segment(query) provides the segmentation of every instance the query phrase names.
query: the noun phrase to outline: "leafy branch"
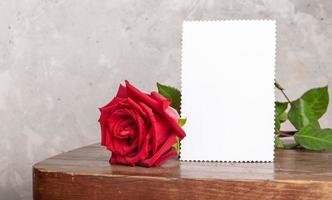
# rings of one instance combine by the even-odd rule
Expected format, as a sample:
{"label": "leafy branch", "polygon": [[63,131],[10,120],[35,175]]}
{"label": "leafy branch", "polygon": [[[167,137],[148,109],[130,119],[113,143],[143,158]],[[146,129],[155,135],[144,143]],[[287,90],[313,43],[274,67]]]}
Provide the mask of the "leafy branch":
{"label": "leafy branch", "polygon": [[[286,94],[283,87],[279,83],[275,82],[275,86],[283,95],[287,101],[285,102],[275,102],[275,131],[276,135],[275,140],[275,146],[278,148],[289,148],[300,147],[311,150],[319,151],[328,150],[332,150],[332,129],[321,129],[320,126],[319,119],[326,113],[329,102],[328,86],[312,89],[306,92],[298,99],[291,101],[289,97]],[[295,133],[287,135],[284,131],[280,131],[281,124],[288,120],[296,129]],[[286,145],[284,141],[287,139],[292,138],[293,143]]]}

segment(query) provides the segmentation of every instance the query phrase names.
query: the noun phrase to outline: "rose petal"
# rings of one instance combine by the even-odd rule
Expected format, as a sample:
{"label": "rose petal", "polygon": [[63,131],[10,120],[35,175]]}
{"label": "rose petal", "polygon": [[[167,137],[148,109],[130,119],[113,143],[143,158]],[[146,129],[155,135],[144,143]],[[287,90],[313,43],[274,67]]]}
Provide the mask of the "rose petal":
{"label": "rose petal", "polygon": [[130,137],[134,137],[136,135],[135,132],[137,132],[137,128],[135,124],[132,124],[133,120],[131,119],[125,119],[116,123],[116,125],[114,127],[114,137],[118,139],[130,139]]}
{"label": "rose petal", "polygon": [[112,155],[109,162],[112,164],[122,164],[131,166],[135,166],[136,163],[134,162],[128,162],[126,158],[112,153]]}
{"label": "rose petal", "polygon": [[105,145],[106,143],[106,123],[100,123],[101,131],[101,145]]}
{"label": "rose petal", "polygon": [[157,166],[158,167],[168,160],[174,157],[177,157],[177,153],[172,147],[168,152],[164,153],[154,164],[154,166]]}
{"label": "rose petal", "polygon": [[150,96],[156,100],[160,102],[162,102],[167,100],[169,99],[167,99],[163,96],[157,92],[153,91],[153,93],[152,91]]}
{"label": "rose petal", "polygon": [[[156,124],[153,112],[151,108],[150,108],[146,105],[140,102],[141,103],[139,103],[147,115],[147,119],[150,125],[150,132],[152,135],[152,150],[154,154],[157,150],[157,141],[155,140],[156,136],[156,128],[155,126]],[[144,140],[144,135],[142,135],[140,140],[139,141],[139,145],[140,143],[141,145]]]}
{"label": "rose petal", "polygon": [[131,166],[135,166],[140,160],[142,160],[146,159],[147,156],[149,151],[149,144],[150,138],[148,134],[147,137],[145,141],[144,142],[143,148],[135,155],[134,153],[133,156],[127,156],[129,155],[123,156],[119,154],[112,154],[112,156],[110,162],[113,164],[117,163],[118,164],[126,164]]}
{"label": "rose petal", "polygon": [[160,109],[160,104],[156,100],[152,98],[148,95],[142,92],[136,88],[132,85],[126,80],[125,82],[126,84],[128,96],[135,100],[141,101],[142,102],[155,109],[161,110]]}
{"label": "rose petal", "polygon": [[177,121],[178,121],[178,120],[180,117],[178,113],[174,108],[170,107],[169,107],[165,109],[165,112],[171,117]]}
{"label": "rose petal", "polygon": [[162,144],[172,135],[170,134],[174,134],[172,126],[163,119],[158,115],[155,115],[156,123],[155,127],[156,131],[155,137],[153,139],[156,141],[157,149],[161,148]]}
{"label": "rose petal", "polygon": [[146,116],[146,114],[139,104],[134,101],[130,98],[127,98],[128,103],[132,109],[133,109],[138,112],[138,113],[142,115],[142,117]]}
{"label": "rose petal", "polygon": [[114,139],[114,153],[122,156],[126,155],[128,152],[126,150],[127,142],[124,140]]}
{"label": "rose petal", "polygon": [[109,103],[104,106],[100,108],[99,109],[102,114],[110,111],[115,109],[115,107],[117,107],[120,102],[124,100],[123,99],[115,97],[115,98],[112,99]]}
{"label": "rose petal", "polygon": [[145,121],[142,117],[142,115],[137,112],[128,109],[127,112],[132,118],[136,125],[136,130],[134,136],[135,137],[141,138],[140,143],[139,141],[140,146],[142,143],[142,139],[144,139],[147,130],[146,129],[146,125]]}
{"label": "rose petal", "polygon": [[152,131],[152,153],[154,154],[166,140],[172,133],[173,135],[172,127],[167,121],[160,117],[157,113],[153,113],[152,109],[141,103],[142,108],[143,108],[148,115],[148,120],[150,123]]}
{"label": "rose petal", "polygon": [[147,130],[146,122],[145,122],[148,117],[146,111],[142,108],[140,104],[135,102],[130,98],[127,98],[128,102],[130,105],[132,109],[136,111],[135,120],[137,127],[138,131],[137,133],[139,140],[139,145],[141,148],[142,142],[143,140],[147,131],[146,128]]}
{"label": "rose petal", "polygon": [[127,91],[126,87],[121,84],[120,83],[119,87],[116,97],[121,98],[127,98],[128,97],[127,92]]}
{"label": "rose petal", "polygon": [[[112,152],[119,155],[123,156],[138,148],[138,140],[136,134],[137,136],[137,128],[135,124],[132,123],[135,122],[131,118],[120,117],[115,114],[114,114],[108,119],[109,127],[109,134],[113,134],[110,137],[112,138],[112,142],[113,146]],[[129,141],[134,141],[130,143],[129,142]]]}
{"label": "rose petal", "polygon": [[171,110],[167,109],[170,107],[166,105],[169,103],[167,102],[163,102],[163,116],[167,119],[174,129],[177,136],[181,139],[183,139],[186,135],[183,129],[182,129],[178,123],[178,120],[174,118],[174,116],[167,113]]}
{"label": "rose petal", "polygon": [[185,137],[185,133],[183,129],[179,126],[178,121],[176,120],[167,113],[166,114],[166,109],[169,105],[170,102],[168,101],[163,101],[161,106],[161,104],[159,102],[152,98],[148,95],[144,93],[143,93],[133,86],[127,81],[126,80],[126,84],[128,95],[132,98],[138,100],[147,105],[164,117],[165,117],[165,119],[169,121],[175,130],[175,132],[180,139],[182,139]]}
{"label": "rose petal", "polygon": [[131,162],[136,162],[134,163],[141,161],[139,160],[143,160],[146,159],[148,155],[150,150],[151,150],[150,139],[151,141],[151,134],[147,133],[144,141],[143,142],[142,146],[139,148],[138,153],[133,157],[127,159]]}
{"label": "rose petal", "polygon": [[138,163],[138,164],[146,167],[150,167],[154,165],[156,161],[166,153],[176,142],[176,136],[175,134],[171,134],[170,136],[161,147],[151,158],[144,160]]}
{"label": "rose petal", "polygon": [[109,150],[113,152],[115,152],[114,144],[114,140],[112,132],[111,133],[109,129],[106,129],[106,138],[105,145],[107,148]]}

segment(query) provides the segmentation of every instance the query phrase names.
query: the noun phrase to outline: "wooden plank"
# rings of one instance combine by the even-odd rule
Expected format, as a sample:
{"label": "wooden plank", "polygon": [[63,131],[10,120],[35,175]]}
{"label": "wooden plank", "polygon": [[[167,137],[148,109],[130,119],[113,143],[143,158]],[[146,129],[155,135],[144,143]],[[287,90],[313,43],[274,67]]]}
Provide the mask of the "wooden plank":
{"label": "wooden plank", "polygon": [[159,168],[153,168],[131,167],[119,165],[109,165],[108,160],[111,154],[100,146],[95,144],[61,154],[38,163],[34,167],[33,186],[34,200],[73,199],[156,199],[160,200],[167,199],[243,199],[301,199],[305,200],[318,199],[332,199],[332,153],[319,153],[294,150],[275,150],[275,163],[222,163],[200,162],[180,162],[176,160],[171,160]]}

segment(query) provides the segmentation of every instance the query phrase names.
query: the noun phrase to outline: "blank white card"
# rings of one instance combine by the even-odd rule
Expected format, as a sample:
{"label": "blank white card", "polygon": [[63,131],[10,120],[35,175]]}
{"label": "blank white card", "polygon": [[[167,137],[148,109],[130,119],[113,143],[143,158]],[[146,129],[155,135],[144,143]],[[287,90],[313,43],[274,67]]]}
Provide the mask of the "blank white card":
{"label": "blank white card", "polygon": [[181,143],[181,160],[190,161],[273,161],[274,147],[274,78],[276,39],[276,22],[272,20],[226,20],[224,21],[192,21],[183,23],[182,58],[182,101],[181,116],[187,118],[187,122],[184,127],[187,136]]}

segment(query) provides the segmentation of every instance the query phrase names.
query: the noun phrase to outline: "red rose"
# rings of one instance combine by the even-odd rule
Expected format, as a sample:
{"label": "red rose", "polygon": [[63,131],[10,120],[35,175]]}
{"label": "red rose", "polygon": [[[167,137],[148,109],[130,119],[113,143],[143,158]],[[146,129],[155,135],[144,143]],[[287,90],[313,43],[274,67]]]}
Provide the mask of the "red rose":
{"label": "red rose", "polygon": [[178,155],[172,146],[177,142],[176,135],[181,139],[185,137],[185,133],[178,123],[179,116],[177,112],[169,106],[171,102],[155,91],[150,94],[143,93],[126,81],[126,86],[120,85],[117,95],[112,101],[100,109],[101,115],[99,120],[101,128],[101,144],[107,147],[108,150],[112,151],[110,162],[113,163],[125,164],[133,166],[138,165],[147,167],[154,166],[159,166],[167,160]]}

